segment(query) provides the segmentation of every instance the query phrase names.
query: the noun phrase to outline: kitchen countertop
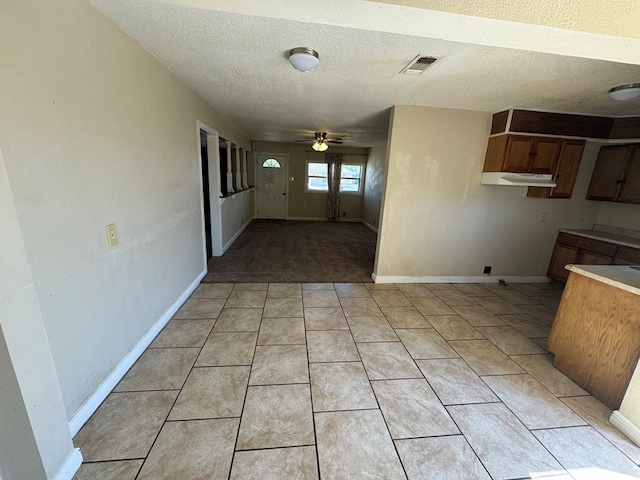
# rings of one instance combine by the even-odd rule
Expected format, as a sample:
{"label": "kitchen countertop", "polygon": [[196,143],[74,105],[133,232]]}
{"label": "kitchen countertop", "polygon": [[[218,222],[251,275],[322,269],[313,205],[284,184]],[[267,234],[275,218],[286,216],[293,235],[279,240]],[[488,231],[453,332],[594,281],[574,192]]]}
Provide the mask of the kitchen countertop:
{"label": "kitchen countertop", "polygon": [[611,233],[599,230],[585,229],[561,229],[558,231],[562,232],[608,242],[616,244],[640,249],[640,238],[626,236],[614,233]]}
{"label": "kitchen countertop", "polygon": [[628,266],[604,265],[567,265],[566,269],[570,271],[601,282],[621,289],[640,296],[640,269]]}

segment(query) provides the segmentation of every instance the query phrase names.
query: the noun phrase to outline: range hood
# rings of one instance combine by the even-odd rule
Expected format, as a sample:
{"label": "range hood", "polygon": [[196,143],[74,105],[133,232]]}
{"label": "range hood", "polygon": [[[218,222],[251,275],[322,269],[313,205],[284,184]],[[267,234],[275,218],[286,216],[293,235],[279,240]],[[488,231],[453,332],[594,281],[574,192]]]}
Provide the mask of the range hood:
{"label": "range hood", "polygon": [[557,185],[552,180],[552,174],[546,174],[516,173],[508,172],[484,172],[482,175],[481,184],[492,185],[524,186],[545,187],[554,187]]}

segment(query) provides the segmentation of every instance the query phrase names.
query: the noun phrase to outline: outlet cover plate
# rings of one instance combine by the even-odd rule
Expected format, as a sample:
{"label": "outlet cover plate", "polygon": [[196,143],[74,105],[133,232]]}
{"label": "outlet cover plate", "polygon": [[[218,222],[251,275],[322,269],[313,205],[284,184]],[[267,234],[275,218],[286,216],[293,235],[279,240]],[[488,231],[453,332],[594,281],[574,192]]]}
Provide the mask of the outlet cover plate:
{"label": "outlet cover plate", "polygon": [[116,224],[115,223],[106,225],[106,228],[108,244],[111,247],[117,244],[118,244],[118,237],[117,233]]}

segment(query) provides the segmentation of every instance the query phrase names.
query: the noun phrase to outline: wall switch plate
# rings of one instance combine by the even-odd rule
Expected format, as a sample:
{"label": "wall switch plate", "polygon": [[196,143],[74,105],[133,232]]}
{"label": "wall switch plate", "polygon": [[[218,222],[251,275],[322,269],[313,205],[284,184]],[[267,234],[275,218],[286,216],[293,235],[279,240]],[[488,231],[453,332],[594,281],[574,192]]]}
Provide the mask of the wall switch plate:
{"label": "wall switch plate", "polygon": [[547,216],[547,212],[541,212],[540,216],[539,217],[539,222],[546,222]]}
{"label": "wall switch plate", "polygon": [[115,245],[118,244],[118,237],[117,233],[116,224],[115,223],[106,225],[107,236],[108,244],[110,247]]}

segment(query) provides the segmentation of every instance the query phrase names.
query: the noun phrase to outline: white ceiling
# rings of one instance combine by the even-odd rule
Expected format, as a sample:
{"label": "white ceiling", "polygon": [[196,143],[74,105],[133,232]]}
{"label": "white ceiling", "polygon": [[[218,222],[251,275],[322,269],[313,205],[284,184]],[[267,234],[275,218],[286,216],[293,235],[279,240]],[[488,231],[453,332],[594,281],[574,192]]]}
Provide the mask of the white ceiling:
{"label": "white ceiling", "polygon": [[[626,103],[610,101],[606,91],[614,85],[640,81],[640,40],[569,31],[356,0],[320,3],[307,1],[288,2],[196,0],[91,0],[93,4],[175,73],[249,138],[256,140],[294,142],[317,130],[343,137],[347,146],[371,146],[386,140],[388,112],[393,105],[414,105],[492,111],[513,107],[614,116],[640,115],[640,98]],[[299,46],[312,47],[320,53],[320,66],[311,73],[299,73],[288,64],[287,51]],[[402,75],[398,72],[418,54],[443,57],[421,75]]]}

